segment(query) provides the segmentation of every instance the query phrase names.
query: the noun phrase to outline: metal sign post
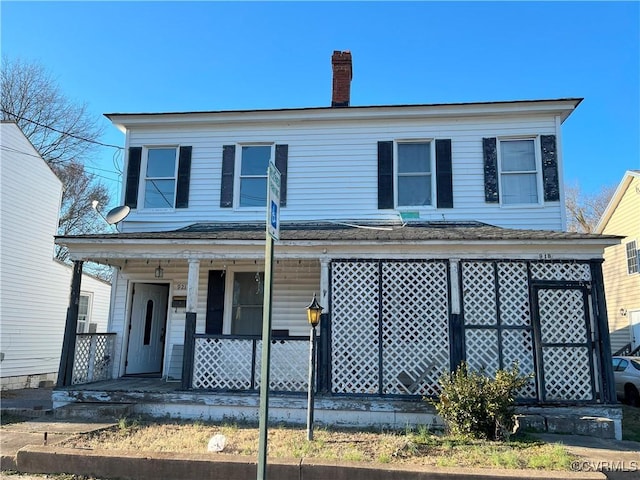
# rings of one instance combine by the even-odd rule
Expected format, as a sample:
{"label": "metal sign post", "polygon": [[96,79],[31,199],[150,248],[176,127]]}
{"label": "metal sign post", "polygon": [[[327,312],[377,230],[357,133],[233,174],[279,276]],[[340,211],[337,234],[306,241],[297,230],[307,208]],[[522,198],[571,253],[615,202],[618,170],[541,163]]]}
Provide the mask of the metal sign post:
{"label": "metal sign post", "polygon": [[274,240],[279,240],[279,221],[280,173],[271,162],[268,169],[266,223],[265,268],[263,310],[263,321],[260,388],[259,431],[259,445],[257,475],[257,480],[266,480],[267,451],[268,405],[270,378],[271,314],[273,248]]}

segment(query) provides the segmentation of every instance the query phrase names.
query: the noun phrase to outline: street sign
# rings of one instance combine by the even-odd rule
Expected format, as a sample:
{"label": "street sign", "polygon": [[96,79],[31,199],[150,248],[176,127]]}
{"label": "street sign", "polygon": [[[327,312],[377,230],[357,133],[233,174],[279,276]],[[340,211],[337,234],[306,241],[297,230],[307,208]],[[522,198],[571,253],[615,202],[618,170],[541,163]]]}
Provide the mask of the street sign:
{"label": "street sign", "polygon": [[270,236],[275,240],[279,240],[279,231],[280,225],[279,218],[279,214],[281,175],[279,171],[274,164],[270,163],[268,169],[268,181],[267,204],[267,230]]}

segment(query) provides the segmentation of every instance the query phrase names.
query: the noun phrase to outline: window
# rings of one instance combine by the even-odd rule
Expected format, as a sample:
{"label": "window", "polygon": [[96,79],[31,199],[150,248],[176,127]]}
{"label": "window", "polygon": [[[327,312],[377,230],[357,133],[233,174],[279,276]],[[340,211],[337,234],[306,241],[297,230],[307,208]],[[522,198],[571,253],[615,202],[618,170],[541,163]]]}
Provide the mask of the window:
{"label": "window", "polygon": [[235,272],[233,275],[233,283],[231,317],[231,329],[230,333],[233,335],[260,335],[262,331],[264,283],[264,272]]}
{"label": "window", "polygon": [[500,140],[500,196],[503,204],[535,204],[539,203],[537,163],[535,143],[534,139],[522,139],[518,140]]}
{"label": "window", "polygon": [[272,154],[272,145],[253,145],[251,146],[242,146],[240,150],[240,156],[239,160],[240,164],[239,173],[239,199],[237,203],[240,207],[260,207],[264,208],[266,204],[267,188],[267,175],[268,167]]}
{"label": "window", "polygon": [[78,311],[77,333],[87,333],[90,320],[89,310],[90,312],[90,295],[85,294],[81,294],[79,298]]}
{"label": "window", "polygon": [[156,209],[167,208],[174,208],[175,202],[176,176],[176,148],[151,148],[147,150],[147,157],[144,181],[144,208]]}
{"label": "window", "polygon": [[632,241],[628,243],[627,242],[626,246],[627,268],[628,274],[638,273],[640,269],[640,262],[636,245],[636,241]]}
{"label": "window", "polygon": [[397,143],[397,206],[423,206],[432,205],[432,167],[431,142],[419,142],[411,143],[407,142]]}

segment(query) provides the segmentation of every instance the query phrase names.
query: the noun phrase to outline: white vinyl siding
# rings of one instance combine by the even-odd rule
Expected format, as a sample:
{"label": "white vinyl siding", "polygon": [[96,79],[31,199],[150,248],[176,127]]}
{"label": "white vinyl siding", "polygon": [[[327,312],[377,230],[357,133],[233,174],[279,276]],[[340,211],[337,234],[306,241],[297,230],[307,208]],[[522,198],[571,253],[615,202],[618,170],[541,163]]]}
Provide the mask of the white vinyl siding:
{"label": "white vinyl siding", "polygon": [[[54,251],[53,238],[56,232],[62,188],[61,183],[14,124],[1,123],[2,145],[12,149],[3,151],[0,166],[0,327],[0,351],[4,357],[2,361],[2,377],[24,376],[58,372],[72,273],[71,268],[53,259]],[[94,303],[92,322],[98,322],[102,331],[106,330],[110,285],[83,274],[81,285],[82,290],[93,295]]]}
{"label": "white vinyl siding", "polygon": [[193,145],[189,208],[168,213],[148,211],[132,212],[122,224],[123,232],[169,230],[179,228],[198,222],[225,221],[265,221],[264,209],[227,209],[219,207],[223,144],[288,144],[287,207],[281,210],[280,222],[304,220],[355,219],[397,220],[396,212],[382,212],[377,208],[377,142],[398,139],[450,138],[452,142],[452,165],[454,208],[441,212],[432,205],[420,210],[420,220],[442,220],[443,212],[448,221],[472,219],[504,227],[561,230],[564,201],[506,208],[484,202],[484,179],[482,141],[485,137],[512,138],[536,135],[557,135],[555,118],[549,115],[532,115],[505,118],[481,117],[470,120],[462,118],[428,118],[398,121],[368,120],[364,121],[350,120],[326,122],[297,122],[268,125],[253,123],[209,126],[132,128],[128,140],[130,146],[160,143],[169,138],[178,144]]}

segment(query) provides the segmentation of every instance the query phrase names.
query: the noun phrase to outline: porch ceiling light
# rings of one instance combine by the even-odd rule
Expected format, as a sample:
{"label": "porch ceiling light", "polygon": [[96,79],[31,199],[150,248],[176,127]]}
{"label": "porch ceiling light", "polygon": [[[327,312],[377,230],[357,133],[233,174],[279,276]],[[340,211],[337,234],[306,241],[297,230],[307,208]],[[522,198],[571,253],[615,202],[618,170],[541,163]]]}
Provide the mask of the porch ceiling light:
{"label": "porch ceiling light", "polygon": [[158,279],[162,279],[163,277],[163,269],[159,263],[158,267],[155,270],[155,278]]}
{"label": "porch ceiling light", "polygon": [[312,303],[307,306],[307,315],[309,324],[314,328],[318,325],[320,321],[320,317],[323,307],[319,305],[317,301],[315,292],[313,298]]}

